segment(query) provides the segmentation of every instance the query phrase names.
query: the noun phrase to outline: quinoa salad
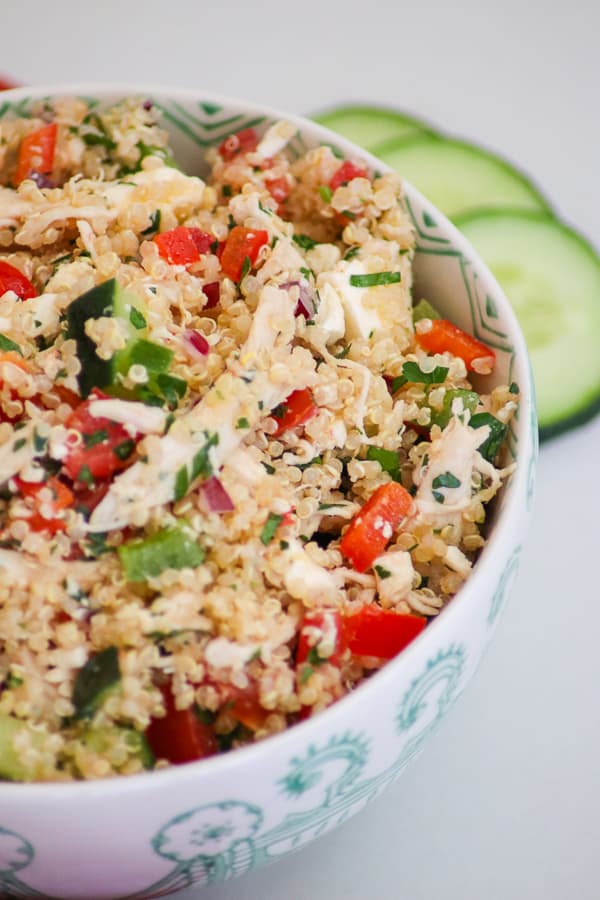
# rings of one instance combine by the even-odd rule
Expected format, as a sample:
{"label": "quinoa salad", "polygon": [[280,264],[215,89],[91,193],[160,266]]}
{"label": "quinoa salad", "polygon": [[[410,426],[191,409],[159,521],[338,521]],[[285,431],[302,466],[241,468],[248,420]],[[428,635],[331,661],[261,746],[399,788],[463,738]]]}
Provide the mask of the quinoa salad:
{"label": "quinoa salad", "polygon": [[282,120],[261,133],[246,128],[207,152],[207,180],[180,171],[153,103],[134,97],[103,111],[75,98],[39,103],[0,121],[0,779],[23,781],[93,779],[201,759],[263,739],[319,712],[352,690],[407,646],[448,603],[468,577],[485,541],[486,507],[510,473],[502,447],[519,399],[516,383],[478,391],[495,364],[494,351],[450,322],[411,288],[415,239],[398,175],[375,173],[324,144],[295,159],[286,149],[297,127]]}

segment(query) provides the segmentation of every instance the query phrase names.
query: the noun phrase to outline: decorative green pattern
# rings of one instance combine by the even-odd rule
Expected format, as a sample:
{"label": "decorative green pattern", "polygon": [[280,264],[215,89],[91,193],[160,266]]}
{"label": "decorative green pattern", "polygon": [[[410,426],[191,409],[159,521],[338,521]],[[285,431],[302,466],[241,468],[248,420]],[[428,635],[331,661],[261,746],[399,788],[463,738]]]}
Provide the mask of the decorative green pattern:
{"label": "decorative green pattern", "polygon": [[510,586],[517,572],[523,546],[519,545],[514,550],[503,571],[496,589],[493,595],[487,619],[487,623],[491,626],[495,624],[503,606]]}
{"label": "decorative green pattern", "polygon": [[0,896],[21,897],[44,897],[40,893],[24,884],[16,874],[30,865],[34,858],[34,848],[26,839],[16,832],[0,827],[0,892]]}

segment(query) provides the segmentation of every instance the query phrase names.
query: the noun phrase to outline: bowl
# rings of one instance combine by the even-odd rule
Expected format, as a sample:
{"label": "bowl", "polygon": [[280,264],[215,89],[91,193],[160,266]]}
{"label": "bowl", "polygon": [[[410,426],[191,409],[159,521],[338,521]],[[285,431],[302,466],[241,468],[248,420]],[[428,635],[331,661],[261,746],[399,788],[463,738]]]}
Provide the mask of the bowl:
{"label": "bowl", "polygon": [[[492,636],[518,566],[532,496],[537,444],[537,429],[530,368],[522,334],[508,302],[493,277],[455,227],[410,185],[406,185],[406,205],[416,230],[415,295],[425,296],[456,323],[496,349],[497,367],[485,384],[518,382],[522,397],[517,417],[511,425],[507,452],[515,469],[494,505],[488,541],[468,581],[446,608],[407,649],[356,690],[323,713],[265,741],[225,755],[156,772],[92,782],[22,784],[0,783],[0,893],[18,897],[92,898],[148,898],[166,895],[194,884],[207,884],[241,875],[261,865],[281,859],[358,812],[406,769],[464,690]],[[22,88],[1,95],[0,115],[45,96],[78,95],[109,105],[127,95],[149,96],[161,109],[178,160],[186,172],[203,174],[203,151],[229,134],[251,125],[261,131],[280,117],[293,121],[299,130],[289,146],[293,155],[326,141],[381,172],[389,168],[362,150],[312,122],[260,106],[203,92],[146,85],[82,85]]]}

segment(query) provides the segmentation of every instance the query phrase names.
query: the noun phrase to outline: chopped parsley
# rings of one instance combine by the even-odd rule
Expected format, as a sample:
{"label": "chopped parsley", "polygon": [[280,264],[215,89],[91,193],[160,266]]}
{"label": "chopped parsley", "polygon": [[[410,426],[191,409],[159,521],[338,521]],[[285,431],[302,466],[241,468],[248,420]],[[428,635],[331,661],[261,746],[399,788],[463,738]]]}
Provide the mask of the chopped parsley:
{"label": "chopped parsley", "polygon": [[276,531],[284,517],[283,515],[272,513],[270,512],[261,532],[260,539],[263,545],[267,546],[270,543],[274,536]]}
{"label": "chopped parsley", "polygon": [[86,555],[96,558],[106,553],[111,551],[112,548],[106,544],[107,533],[103,532],[99,532],[97,533],[90,533],[86,545]]}
{"label": "chopped parsley", "polygon": [[33,446],[36,453],[42,453],[46,448],[48,442],[48,438],[43,436],[39,434],[37,430],[34,430],[33,439]]}
{"label": "chopped parsley", "polygon": [[299,678],[300,684],[303,685],[309,680],[313,673],[313,668],[309,665],[303,666],[303,668]]}
{"label": "chopped parsley", "polygon": [[25,438],[21,438],[17,440],[16,440],[13,445],[13,452],[17,452],[21,449],[27,444],[27,440]]}
{"label": "chopped parsley", "polygon": [[[424,372],[416,362],[406,362],[403,366],[403,376],[407,382],[425,384],[440,384],[444,382],[449,371],[447,367],[437,366],[430,372]],[[392,390],[394,386],[392,383]]]}
{"label": "chopped parsley", "polygon": [[152,235],[156,233],[160,230],[161,216],[161,210],[157,209],[149,216],[150,220],[150,225],[145,229],[141,233],[142,236],[147,237]]}
{"label": "chopped parsley", "polygon": [[478,447],[479,452],[487,461],[492,462],[496,457],[501,447],[507,432],[507,426],[498,419],[489,413],[484,412],[473,415],[469,421],[469,426],[476,429],[485,426],[489,426],[489,435]]}
{"label": "chopped parsley", "polygon": [[311,647],[307,655],[307,661],[310,666],[317,666],[321,665],[327,661],[327,657],[323,657],[319,654],[316,646]]}
{"label": "chopped parsley", "polygon": [[95,485],[95,479],[88,465],[84,463],[80,469],[77,476],[77,480],[85,484],[90,485]]}
{"label": "chopped parsley", "polygon": [[436,489],[441,488],[457,488],[461,486],[461,482],[454,474],[449,471],[447,471],[434,478],[432,482],[432,488]]}
{"label": "chopped parsley", "polygon": [[83,444],[86,449],[101,443],[108,439],[108,433],[107,429],[100,429],[88,434],[82,434]]}
{"label": "chopped parsley", "polygon": [[519,394],[519,387],[517,383],[513,381],[510,385],[509,388],[509,392],[512,394]]}
{"label": "chopped parsley", "polygon": [[352,346],[352,342],[349,342],[339,353],[335,354],[335,358],[339,359],[343,359],[347,357],[349,353]]}
{"label": "chopped parsley", "polygon": [[332,189],[328,185],[323,185],[319,187],[319,193],[322,199],[325,203],[329,203],[332,199],[333,193]]}
{"label": "chopped parsley", "polygon": [[0,334],[0,351],[11,351],[16,352],[20,355],[23,356],[21,349],[18,344],[13,341],[4,335]]}
{"label": "chopped parsley", "polygon": [[384,567],[380,565],[376,564],[374,567],[376,574],[382,579],[386,579],[390,577],[392,573]]}
{"label": "chopped parsley", "polygon": [[148,325],[144,316],[139,310],[134,307],[132,307],[130,311],[129,318],[130,322],[136,330],[140,330],[145,328]]}
{"label": "chopped parsley", "polygon": [[231,197],[232,195],[232,186],[229,184],[223,184],[222,187],[222,195],[225,197]]}
{"label": "chopped parsley", "polygon": [[270,464],[266,462],[262,461],[262,465],[263,465],[268,474],[275,474],[276,470],[275,467]]}
{"label": "chopped parsley", "polygon": [[135,448],[135,441],[131,440],[126,440],[121,443],[113,448],[112,451],[120,460],[125,460],[131,455]]}
{"label": "chopped parsley", "polygon": [[343,260],[350,260],[354,258],[359,252],[360,248],[359,246],[355,246],[348,249],[344,255]]}
{"label": "chopped parsley", "polygon": [[385,271],[376,273],[350,275],[349,282],[351,286],[364,288],[374,286],[387,285],[400,282],[401,276],[399,272]]}
{"label": "chopped parsley", "polygon": [[250,271],[252,267],[252,263],[250,257],[246,255],[244,258],[241,271],[240,280],[241,282],[245,278]]}
{"label": "chopped parsley", "polygon": [[250,428],[250,424],[247,418],[245,417],[241,417],[237,420],[236,427],[238,429],[246,429]]}
{"label": "chopped parsley", "polygon": [[394,481],[400,481],[400,461],[398,451],[389,450],[373,446],[368,446],[366,459],[370,461],[375,461],[380,465],[381,469],[389,474]]}
{"label": "chopped parsley", "polygon": [[188,471],[188,467],[184,465],[178,471],[175,478],[174,499],[177,501],[183,498],[187,492],[189,486],[197,477],[202,476],[205,478],[211,477],[213,471],[209,453],[211,447],[218,445],[219,439],[219,435],[216,433],[209,435],[205,432],[207,439],[205,443],[196,454],[193,458],[190,471]]}
{"label": "chopped parsley", "polygon": [[315,247],[318,242],[311,238],[307,235],[303,234],[293,234],[293,241],[300,247],[305,250],[309,250]]}

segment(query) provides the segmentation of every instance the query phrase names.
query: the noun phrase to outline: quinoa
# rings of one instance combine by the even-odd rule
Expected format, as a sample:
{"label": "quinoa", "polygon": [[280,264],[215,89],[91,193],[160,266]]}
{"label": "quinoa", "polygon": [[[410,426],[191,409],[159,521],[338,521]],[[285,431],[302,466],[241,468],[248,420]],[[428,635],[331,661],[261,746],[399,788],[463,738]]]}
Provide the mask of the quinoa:
{"label": "quinoa", "polygon": [[[468,577],[485,540],[486,508],[512,469],[502,466],[504,437],[519,400],[515,384],[478,392],[469,379],[493,366],[493,353],[484,347],[466,360],[449,345],[431,351],[427,339],[444,320],[413,320],[412,262],[416,243],[396,174],[373,175],[353,161],[341,161],[324,145],[292,161],[285,148],[295,129],[282,121],[260,136],[248,129],[209,151],[207,181],[178,170],[153,106],[135,97],[102,112],[77,99],[48,101],[0,124],[0,778],[26,781],[88,779],[131,773],[223,752],[266,737],[326,708],[368,678],[443,609]],[[39,150],[27,160],[24,146],[42,132],[54,141],[49,158]],[[171,736],[178,720],[194,733],[193,745],[177,745]],[[392,646],[376,636],[391,623],[403,633]],[[90,312],[99,296],[109,303],[100,315]],[[81,329],[75,310],[91,310]]]}

